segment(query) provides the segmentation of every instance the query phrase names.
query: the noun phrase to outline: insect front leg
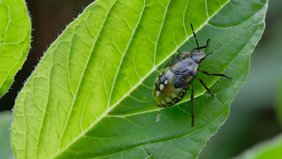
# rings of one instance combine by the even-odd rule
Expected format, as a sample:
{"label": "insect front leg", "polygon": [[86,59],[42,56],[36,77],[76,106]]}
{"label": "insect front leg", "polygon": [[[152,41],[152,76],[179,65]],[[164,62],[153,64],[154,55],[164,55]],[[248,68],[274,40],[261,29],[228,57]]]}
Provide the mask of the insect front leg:
{"label": "insect front leg", "polygon": [[206,71],[197,70],[200,72],[207,75],[212,76],[220,76],[228,79],[232,79],[232,78],[225,75],[226,74],[214,73],[209,73]]}
{"label": "insect front leg", "polygon": [[206,44],[207,49],[208,48],[210,40],[211,39],[207,39]]}
{"label": "insect front leg", "polygon": [[194,48],[190,51],[193,52],[196,50],[198,50],[203,49],[208,47],[206,46],[202,46],[200,47]]}
{"label": "insect front leg", "polygon": [[198,50],[208,48],[210,39],[209,38],[206,42],[206,45],[204,46],[202,46],[195,48],[192,49],[191,52],[195,52],[193,51]]}

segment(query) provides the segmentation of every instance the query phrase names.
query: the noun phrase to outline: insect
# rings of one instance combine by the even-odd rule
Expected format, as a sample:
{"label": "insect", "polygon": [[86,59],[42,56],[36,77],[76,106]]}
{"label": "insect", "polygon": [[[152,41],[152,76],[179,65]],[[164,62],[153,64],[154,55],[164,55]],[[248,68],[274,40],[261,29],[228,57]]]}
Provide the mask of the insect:
{"label": "insect", "polygon": [[218,73],[209,73],[205,71],[200,70],[199,65],[206,57],[212,53],[207,54],[202,50],[208,48],[209,42],[209,38],[204,46],[199,46],[197,37],[194,31],[192,23],[191,28],[195,39],[197,47],[193,49],[189,52],[185,51],[182,52],[169,62],[164,68],[160,70],[154,86],[154,98],[156,105],[162,108],[166,108],[171,106],[179,102],[183,98],[189,87],[191,87],[191,119],[192,117],[191,125],[194,126],[194,117],[195,119],[194,110],[194,91],[193,82],[197,79],[210,95],[214,97],[214,95],[202,79],[196,76],[198,72],[210,76],[219,76],[224,77],[228,79],[232,79],[224,74]]}

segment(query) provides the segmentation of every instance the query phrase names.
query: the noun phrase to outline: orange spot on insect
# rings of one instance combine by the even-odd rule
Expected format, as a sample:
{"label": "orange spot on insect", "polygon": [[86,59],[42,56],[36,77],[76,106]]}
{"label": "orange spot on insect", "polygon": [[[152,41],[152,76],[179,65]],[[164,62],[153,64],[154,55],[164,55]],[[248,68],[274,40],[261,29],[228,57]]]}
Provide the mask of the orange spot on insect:
{"label": "orange spot on insect", "polygon": [[184,96],[184,92],[180,92],[179,95],[180,97]]}

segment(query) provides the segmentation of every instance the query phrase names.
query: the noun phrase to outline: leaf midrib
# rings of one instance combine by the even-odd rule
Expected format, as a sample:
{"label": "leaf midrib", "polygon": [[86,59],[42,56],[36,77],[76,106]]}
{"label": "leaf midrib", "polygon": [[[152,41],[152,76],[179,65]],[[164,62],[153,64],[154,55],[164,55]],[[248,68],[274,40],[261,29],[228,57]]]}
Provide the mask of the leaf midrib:
{"label": "leaf midrib", "polygon": [[[154,71],[156,71],[159,66],[160,66],[171,57],[171,55],[175,52],[186,42],[192,37],[192,34],[190,34],[184,39],[182,43],[181,43],[171,52],[170,56],[165,57],[160,63],[152,67],[152,69],[137,83],[123,96],[115,103],[111,106],[102,114],[86,129],[67,145],[62,149],[55,154],[53,158],[57,158],[62,153],[67,150],[70,146],[77,142],[81,138],[88,132],[93,128],[104,118],[117,106],[129,95],[143,83]],[[207,25],[210,20],[225,6],[231,1],[229,0],[227,0],[224,4],[219,7],[212,15],[207,18],[205,22],[196,29],[195,30],[196,33],[200,30],[206,25]],[[109,12],[108,12],[105,20],[105,22],[110,11],[109,9]],[[113,7],[115,3],[111,6],[110,10]],[[102,26],[101,30],[105,27],[103,26]],[[114,1],[116,2],[118,0]],[[83,77],[84,76],[80,77],[83,78]]]}

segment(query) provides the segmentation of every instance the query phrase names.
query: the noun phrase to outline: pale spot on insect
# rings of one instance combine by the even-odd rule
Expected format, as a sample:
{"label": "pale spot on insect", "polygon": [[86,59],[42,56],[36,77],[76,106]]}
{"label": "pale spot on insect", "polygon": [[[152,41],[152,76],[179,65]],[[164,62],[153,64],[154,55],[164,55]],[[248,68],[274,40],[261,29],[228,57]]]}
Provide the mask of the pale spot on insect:
{"label": "pale spot on insect", "polygon": [[164,89],[164,85],[162,84],[160,84],[159,89],[162,90]]}
{"label": "pale spot on insect", "polygon": [[179,96],[182,97],[184,96],[185,92],[179,92]]}
{"label": "pale spot on insect", "polygon": [[171,93],[171,97],[174,98],[178,97],[177,96],[177,94],[175,93]]}
{"label": "pale spot on insect", "polygon": [[164,83],[165,85],[168,84],[168,80],[165,80]]}
{"label": "pale spot on insect", "polygon": [[162,105],[165,105],[166,103],[163,99],[161,102]]}
{"label": "pale spot on insect", "polygon": [[171,102],[171,99],[167,97],[166,100],[166,102]]}
{"label": "pale spot on insect", "polygon": [[160,95],[160,91],[156,91],[156,96],[159,96]]}

